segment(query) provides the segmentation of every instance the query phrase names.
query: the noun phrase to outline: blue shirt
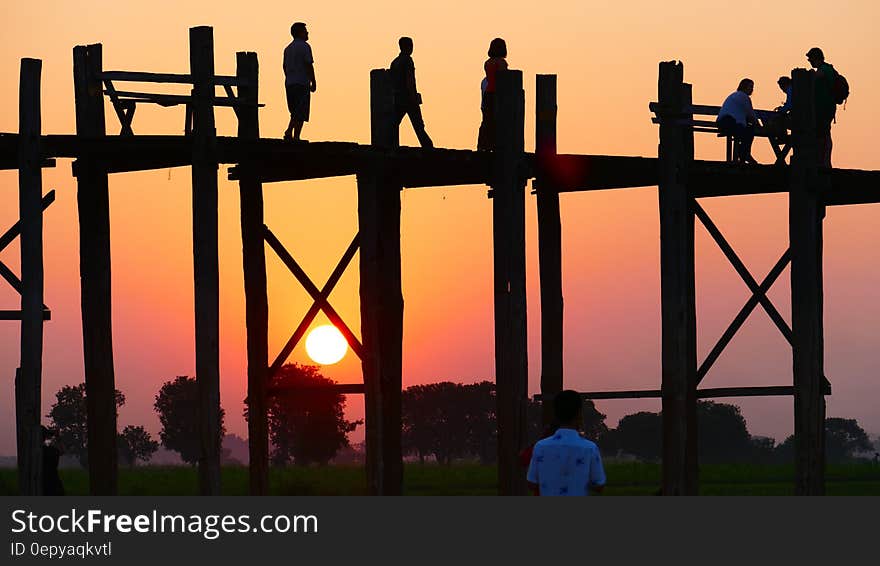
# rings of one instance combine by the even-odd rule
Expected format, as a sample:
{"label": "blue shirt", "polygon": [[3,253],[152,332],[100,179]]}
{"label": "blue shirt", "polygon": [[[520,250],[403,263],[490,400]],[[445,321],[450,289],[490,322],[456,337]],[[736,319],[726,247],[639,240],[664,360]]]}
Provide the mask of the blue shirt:
{"label": "blue shirt", "polygon": [[792,86],[790,86],[785,89],[785,93],[786,97],[784,104],[781,106],[780,111],[784,113],[790,111],[792,106],[791,98],[792,92]]}
{"label": "blue shirt", "polygon": [[539,486],[539,494],[543,496],[587,496],[589,487],[604,486],[606,478],[598,448],[596,444],[584,438],[574,429],[561,428],[552,436],[539,441],[534,448],[527,475],[528,481]]}

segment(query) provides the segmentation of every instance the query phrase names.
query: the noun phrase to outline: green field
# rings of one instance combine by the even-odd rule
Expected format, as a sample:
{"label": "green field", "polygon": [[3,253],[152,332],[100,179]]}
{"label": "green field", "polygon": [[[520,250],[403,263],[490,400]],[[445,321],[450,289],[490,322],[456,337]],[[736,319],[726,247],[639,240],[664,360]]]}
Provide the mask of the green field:
{"label": "green field", "polygon": [[[793,466],[725,465],[704,465],[700,471],[700,494],[706,495],[793,495]],[[496,471],[494,467],[468,464],[445,466],[409,464],[405,468],[404,494],[409,495],[496,495]],[[365,493],[365,475],[362,467],[344,466],[292,467],[270,470],[271,493],[277,495],[359,495]],[[196,469],[181,467],[141,467],[133,469],[120,469],[119,491],[121,495],[193,495],[198,493]],[[609,483],[603,495],[653,495],[659,487],[660,465],[641,463],[607,463],[606,468]],[[826,490],[829,495],[880,495],[880,466],[869,464],[855,464],[842,466],[829,466],[826,473]],[[248,487],[247,469],[243,467],[226,467],[222,469],[223,494],[228,495],[246,495]],[[88,479],[85,469],[63,469],[60,474],[69,495],[87,495]],[[1,469],[0,474],[0,495],[16,494],[16,473],[14,469]]]}

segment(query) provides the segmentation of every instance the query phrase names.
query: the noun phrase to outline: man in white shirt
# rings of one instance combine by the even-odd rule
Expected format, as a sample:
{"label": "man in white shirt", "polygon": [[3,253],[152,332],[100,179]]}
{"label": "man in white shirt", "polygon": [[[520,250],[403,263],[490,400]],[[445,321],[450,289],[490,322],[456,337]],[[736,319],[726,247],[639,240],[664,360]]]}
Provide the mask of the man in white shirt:
{"label": "man in white shirt", "polygon": [[597,444],[580,436],[579,429],[582,425],[582,412],[583,402],[579,393],[566,389],[555,396],[553,402],[555,416],[560,426],[552,436],[539,441],[535,444],[527,475],[527,480],[531,488],[542,496],[587,496],[590,490],[601,492],[606,482],[606,478]]}
{"label": "man in white shirt", "polygon": [[290,114],[290,122],[284,134],[284,140],[301,141],[301,133],[304,122],[309,121],[310,107],[310,93],[316,91],[316,81],[311,48],[307,41],[309,36],[304,22],[296,22],[291,27],[291,34],[294,40],[284,49],[283,65],[287,103]]}
{"label": "man in white shirt", "polygon": [[739,146],[739,151],[735,152],[734,161],[758,164],[751,154],[751,148],[755,133],[755,128],[758,124],[758,120],[753,108],[751,98],[754,88],[754,83],[751,79],[745,78],[740,81],[738,89],[726,98],[719,112],[716,122],[721,133],[733,136]]}

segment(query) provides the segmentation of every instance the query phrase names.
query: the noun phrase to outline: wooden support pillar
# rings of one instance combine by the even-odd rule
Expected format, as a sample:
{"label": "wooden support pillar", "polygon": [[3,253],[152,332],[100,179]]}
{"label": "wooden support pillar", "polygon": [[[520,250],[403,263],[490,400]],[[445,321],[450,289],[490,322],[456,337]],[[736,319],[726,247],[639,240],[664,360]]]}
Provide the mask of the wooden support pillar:
{"label": "wooden support pillar", "polygon": [[823,395],[824,353],[823,318],[822,223],[825,213],[820,195],[826,182],[818,176],[819,158],[815,123],[813,75],[805,70],[796,68],[793,72],[792,138],[794,151],[791,161],[791,183],[789,197],[789,229],[791,256],[792,341],[794,398],[796,491],[797,495],[822,495],[824,491],[825,400]]}
{"label": "wooden support pillar", "polygon": [[674,62],[661,62],[659,69],[660,141],[659,150],[659,199],[661,254],[662,378],[663,453],[662,488],[664,495],[695,495],[697,491],[696,380],[696,332],[694,254],[694,215],[690,205],[691,198],[687,183],[687,172],[693,157],[693,133],[675,122],[681,115],[683,108],[690,104],[690,85],[683,84],[683,64]]}
{"label": "wooden support pillar", "polygon": [[[401,278],[400,231],[400,186],[382,161],[374,163],[372,171],[358,174],[358,216],[360,235],[360,301],[363,350],[362,364],[365,387],[367,476],[370,493],[378,495],[399,495],[402,491],[401,417],[402,373],[403,305]],[[393,148],[398,146],[398,127],[393,118],[393,95],[387,70],[372,70],[370,77],[371,107],[371,142],[374,147]]]}
{"label": "wooden support pillar", "polygon": [[[117,421],[112,341],[110,232],[108,178],[106,166],[97,156],[84,154],[76,162],[78,212],[80,233],[81,302],[87,410],[89,482],[91,495],[112,495],[117,493]],[[102,45],[96,44],[74,48],[74,76],[77,137],[82,140],[98,139],[106,136],[102,82],[100,77],[102,70]]]}
{"label": "wooden support pillar", "polygon": [[495,316],[495,349],[499,466],[499,492],[503,495],[522,495],[526,493],[525,475],[518,461],[518,455],[526,441],[526,414],[528,377],[525,274],[525,180],[521,167],[524,149],[524,97],[521,71],[508,70],[498,72],[496,91],[496,144],[493,177],[494,312]]}
{"label": "wooden support pillar", "polygon": [[22,59],[20,73],[19,110],[19,205],[21,233],[21,366],[16,375],[15,390],[19,492],[23,495],[42,495],[41,449],[42,445],[41,420],[41,381],[43,337],[43,293],[44,287],[42,229],[42,179],[40,159],[41,113],[40,99],[41,61],[36,59]]}
{"label": "wooden support pillar", "polygon": [[535,150],[538,162],[538,175],[534,182],[536,191],[539,249],[541,312],[541,384],[543,423],[548,426],[553,420],[552,397],[564,388],[563,369],[563,307],[562,272],[561,222],[558,190],[542,172],[552,167],[557,151],[557,95],[557,75],[536,75],[536,131]]}
{"label": "wooden support pillar", "polygon": [[[244,284],[246,303],[247,352],[248,362],[248,394],[249,475],[251,495],[268,495],[268,449],[267,398],[266,392],[268,375],[268,309],[265,246],[263,238],[264,212],[262,184],[253,173],[250,163],[238,164],[242,171],[239,182],[240,194]],[[238,109],[238,136],[242,139],[259,139],[258,98],[258,59],[256,53],[238,52],[236,77],[241,83],[238,88],[238,98],[242,105]]]}
{"label": "wooden support pillar", "polygon": [[192,192],[196,370],[199,394],[199,423],[201,451],[199,462],[200,493],[204,495],[220,495],[220,442],[219,346],[218,176],[218,168],[214,114],[214,73],[213,30],[209,26],[190,28],[190,62],[193,85],[192,95],[193,121]]}

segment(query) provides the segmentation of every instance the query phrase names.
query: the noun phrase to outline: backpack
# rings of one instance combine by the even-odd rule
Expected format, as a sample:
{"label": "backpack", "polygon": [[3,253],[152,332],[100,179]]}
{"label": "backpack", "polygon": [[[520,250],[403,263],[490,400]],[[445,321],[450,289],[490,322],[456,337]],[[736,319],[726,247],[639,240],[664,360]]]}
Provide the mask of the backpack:
{"label": "backpack", "polygon": [[846,104],[845,103],[850,93],[849,85],[845,77],[838,72],[832,86],[832,97],[836,105]]}

